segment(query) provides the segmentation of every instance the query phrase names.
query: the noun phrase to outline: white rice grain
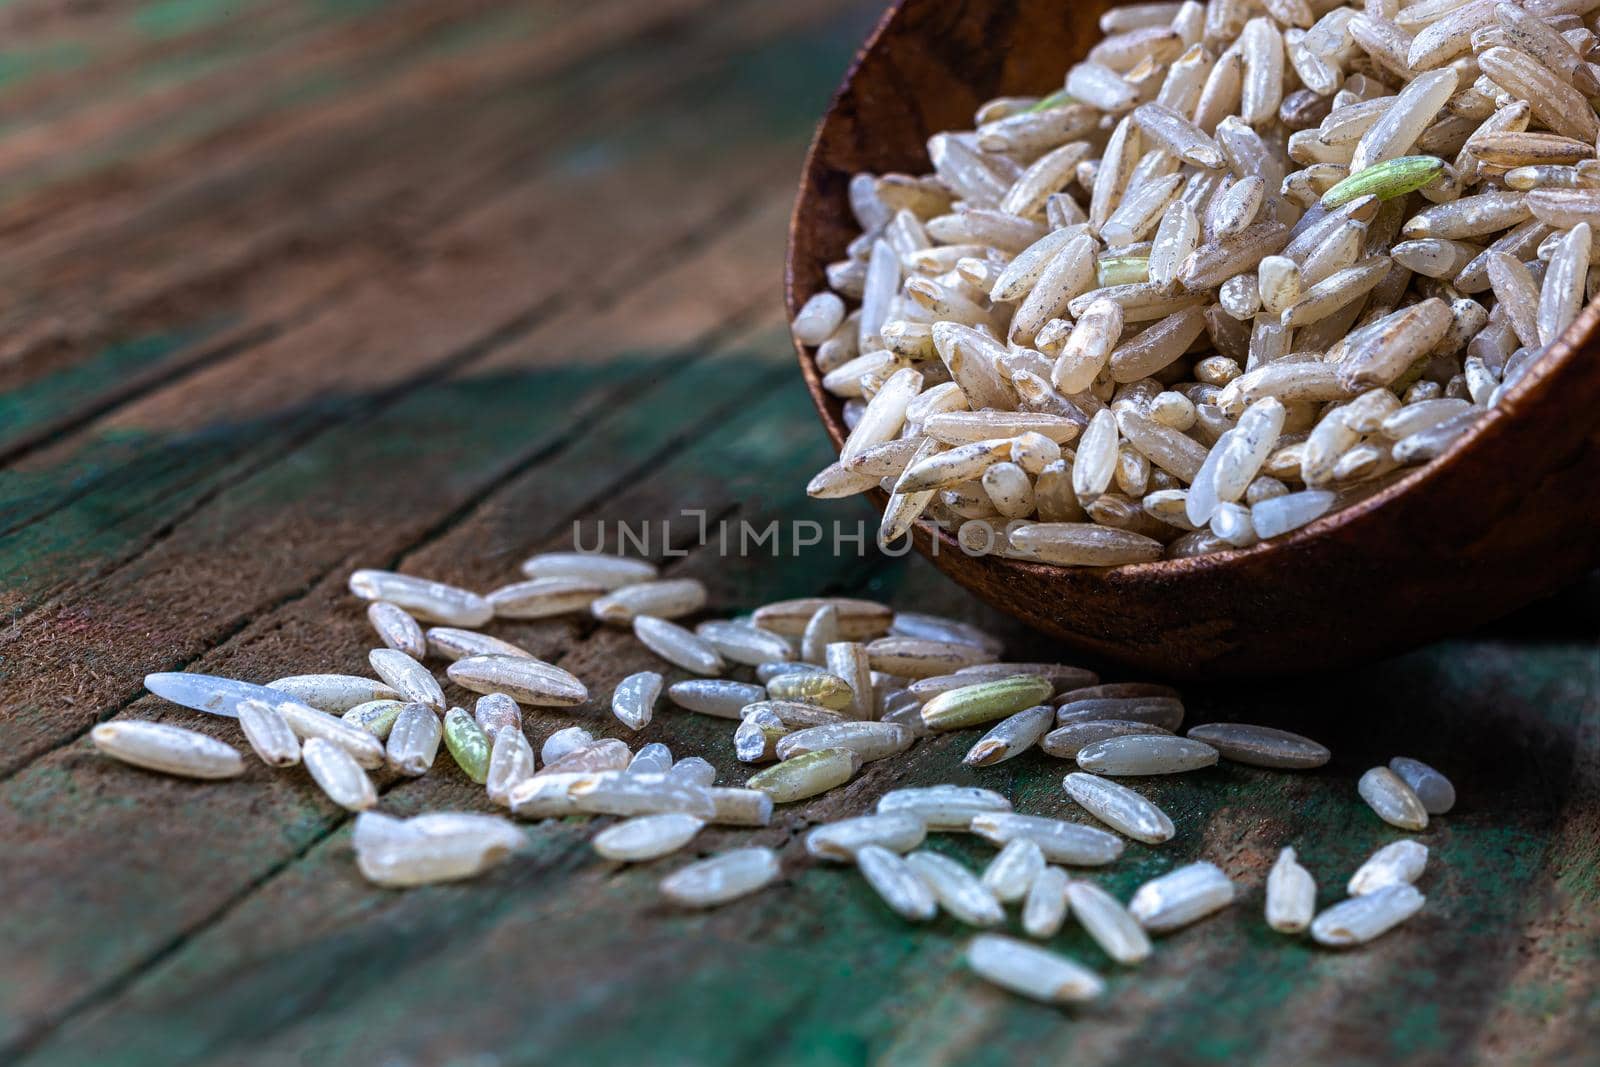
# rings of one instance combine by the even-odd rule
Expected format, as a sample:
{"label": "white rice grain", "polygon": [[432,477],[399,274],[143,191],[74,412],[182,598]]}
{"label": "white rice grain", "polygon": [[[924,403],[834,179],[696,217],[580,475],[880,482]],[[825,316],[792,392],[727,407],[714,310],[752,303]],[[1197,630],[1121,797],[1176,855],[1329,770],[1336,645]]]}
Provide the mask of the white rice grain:
{"label": "white rice grain", "polygon": [[470,691],[484,694],[500,692],[523,705],[558,707],[581,704],[589,698],[587,688],[575,676],[560,668],[529,657],[486,654],[469,656],[453,662],[446,672],[450,680]]}
{"label": "white rice grain", "polygon": [[1104,982],[1090,970],[1062,956],[1006,936],[987,934],[974,937],[966,948],[966,960],[969,967],[982,978],[1005,989],[1044,1003],[1061,1004],[1093,1000],[1104,993]]}
{"label": "white rice grain", "polygon": [[1073,772],[1064,778],[1063,787],[1071,798],[1098,819],[1127,836],[1148,844],[1159,844],[1171,839],[1176,832],[1172,821],[1160,808],[1136,792],[1122,785],[1085,772]]}
{"label": "white rice grain", "polygon": [[390,769],[400,774],[415,777],[426,773],[432,766],[443,738],[442,728],[438,715],[425,704],[409,704],[402,709],[391,729],[386,745],[385,762]]}
{"label": "white rice grain", "polygon": [[779,859],[771,848],[751,847],[724,852],[680,869],[662,880],[659,886],[661,893],[675,904],[692,909],[719,906],[755,892],[776,880],[781,871]]}
{"label": "white rice grain", "polygon": [[1235,895],[1235,886],[1218,867],[1208,862],[1198,862],[1184,866],[1145,883],[1136,891],[1129,906],[1129,911],[1145,930],[1154,933],[1168,932],[1190,924],[1232,903]]}
{"label": "white rice grain", "polygon": [[369,654],[369,662],[375,672],[398,694],[398,698],[407,702],[421,702],[442,711],[446,706],[443,691],[430,671],[410,655],[394,649],[386,648],[373,650]]}
{"label": "white rice grain", "polygon": [[865,880],[891,909],[904,918],[914,921],[928,921],[937,914],[938,901],[931,887],[904,858],[889,849],[873,844],[865,844],[855,855],[855,860]]}
{"label": "white rice grain", "polygon": [[941,854],[925,851],[915,851],[906,856],[906,862],[931,890],[940,907],[958,921],[973,926],[985,927],[998,925],[1004,921],[1005,913],[1000,903],[979,878],[958,862]]}
{"label": "white rice grain", "polygon": [[1141,962],[1152,953],[1152,945],[1144,928],[1124,906],[1101,887],[1087,881],[1075,880],[1066,887],[1072,914],[1107,955],[1120,964],[1131,965]]}
{"label": "white rice grain", "polygon": [[1132,776],[1182,773],[1215,765],[1218,759],[1217,750],[1197,740],[1160,734],[1129,734],[1094,742],[1080,749],[1075,760],[1082,769],[1095,775]]}
{"label": "white rice grain", "polygon": [[1366,895],[1350,898],[1320,913],[1311,925],[1312,936],[1318,943],[1332,947],[1348,947],[1368,942],[1388,931],[1420,911],[1425,901],[1424,896],[1409,884],[1387,886]]}
{"label": "white rice grain", "polygon": [[589,610],[598,620],[614,625],[627,626],[639,615],[650,615],[658,618],[673,619],[698,611],[706,602],[706,590],[702,583],[694,579],[669,579],[630,584],[592,601]]}
{"label": "white rice grain", "polygon": [[607,592],[606,587],[580,578],[553,576],[528,579],[500,587],[486,595],[499,618],[518,619],[537,619],[551,617],[587,609],[592,602]]}
{"label": "white rice grain", "polygon": [[[90,731],[90,739],[97,750],[122,762],[176,776],[200,779],[217,779],[235,777],[244,772],[244,762],[239,752],[225,743],[200,733],[168,724],[135,720],[118,720],[99,724]],[[276,765],[286,764],[269,760]]]}
{"label": "white rice grain", "polygon": [[1090,826],[1046,817],[1003,812],[990,812],[973,817],[968,826],[971,832],[1002,846],[1018,838],[1025,838],[1037,844],[1050,862],[1073,866],[1101,866],[1114,862],[1124,851],[1124,843],[1114,835]]}
{"label": "white rice grain", "polygon": [[1427,863],[1429,852],[1428,846],[1412,840],[1401,840],[1382,847],[1366,860],[1351,877],[1347,887],[1348,896],[1354,897],[1366,895],[1389,886],[1414,883],[1421,875]]}
{"label": "white rice grain", "polygon": [[522,573],[529,578],[559,577],[575,579],[611,590],[625,586],[654,580],[657,576],[657,567],[648,561],[588,552],[551,552],[532,556],[521,564]]}
{"label": "white rice grain", "polygon": [[840,297],[828,292],[819,292],[810,297],[796,315],[791,325],[792,332],[797,340],[806,345],[813,346],[818,345],[832,335],[844,318],[846,309]]}
{"label": "white rice grain", "polygon": [[1021,918],[1023,929],[1031,938],[1046,939],[1056,936],[1063,924],[1068,910],[1068,887],[1071,880],[1069,875],[1060,867],[1048,866],[1034,878],[1024,901]]}
{"label": "white rice grain", "polygon": [[386,647],[398,650],[419,660],[427,654],[426,639],[421,626],[413,616],[397,605],[382,601],[376,601],[369,605],[367,612],[368,620]]}
{"label": "white rice grain", "polygon": [[1011,801],[995,791],[976,787],[949,785],[892,789],[881,796],[875,808],[879,814],[906,813],[918,818],[931,830],[968,830],[974,818],[986,814],[1011,812]]}
{"label": "white rice grain", "polygon": [[300,739],[274,705],[258,700],[240,701],[237,709],[241,728],[253,750],[268,766],[283,767],[299,764],[301,758]]}
{"label": "white rice grain", "polygon": [[662,691],[663,677],[657,672],[643,671],[628,675],[619,683],[613,693],[611,707],[613,715],[629,729],[639,730],[651,722],[655,705]]}
{"label": "white rice grain", "polygon": [[360,811],[370,808],[377,803],[376,789],[366,772],[345,749],[321,737],[313,736],[305,741],[302,752],[302,761],[312,778],[330,800],[347,810]]}
{"label": "white rice grain", "polygon": [[1037,843],[1026,838],[1015,838],[1005,844],[985,870],[981,878],[982,883],[1001,903],[1013,903],[1024,900],[1036,878],[1043,873],[1046,865],[1043,851]]}
{"label": "white rice grain", "polygon": [[533,775],[535,768],[535,757],[530,744],[521,729],[504,725],[493,735],[488,767],[485,781],[487,796],[495,803],[509,806],[509,794],[513,788]]}
{"label": "white rice grain", "polygon": [[1358,793],[1383,821],[1401,829],[1419,831],[1427,827],[1428,813],[1412,789],[1397,775],[1385,766],[1369,769],[1358,782]]}
{"label": "white rice grain", "polygon": [[560,761],[567,755],[591,745],[595,739],[590,731],[582,727],[573,726],[556,730],[548,736],[541,747],[539,755],[540,760],[547,765]]}
{"label": "white rice grain", "polygon": [[860,816],[824,824],[813,829],[804,837],[807,853],[821,859],[849,861],[863,848],[872,846],[903,854],[919,846],[925,838],[926,829],[921,819],[909,812],[892,812]]}
{"label": "white rice grain", "polygon": [[269,687],[315,709],[336,714],[344,712],[360,704],[381,699],[396,699],[401,695],[388,684],[360,676],[337,674],[310,674],[285,677],[269,683]]}
{"label": "white rice grain", "polygon": [[349,590],[361,599],[390,602],[423,620],[452,626],[471,627],[482,625],[493,617],[493,608],[484,597],[461,588],[442,583],[387,571],[366,569],[353,572],[349,580]]}
{"label": "white rice grain", "polygon": [[1297,860],[1294,848],[1284,847],[1267,876],[1265,902],[1265,918],[1271,928],[1280,932],[1294,934],[1305,931],[1310,925],[1314,916],[1316,888],[1312,876]]}

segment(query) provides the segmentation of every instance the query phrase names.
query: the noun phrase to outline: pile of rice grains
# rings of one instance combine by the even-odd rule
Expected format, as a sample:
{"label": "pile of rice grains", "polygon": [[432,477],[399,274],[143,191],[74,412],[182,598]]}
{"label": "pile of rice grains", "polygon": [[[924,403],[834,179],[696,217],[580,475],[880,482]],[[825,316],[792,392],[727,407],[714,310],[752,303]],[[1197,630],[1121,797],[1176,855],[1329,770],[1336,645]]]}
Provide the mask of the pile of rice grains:
{"label": "pile of rice grains", "polygon": [[1370,0],[1362,7],[1311,0],[1217,0],[1120,6],[1102,16],[1103,38],[1051,96],[995,98],[979,108],[971,130],[937,133],[926,143],[934,174],[856,174],[848,193],[862,232],[793,321],[850,431],[839,460],[811,481],[812,495],[832,498],[880,488],[890,494],[879,537],[892,542],[920,519],[955,533],[965,549],[1061,565],[1116,566],[1246,547],[1291,531],[1395,481],[1407,467],[1438,457],[1500,401],[1574,321],[1591,291],[1591,245],[1600,222],[1595,0]]}
{"label": "pile of rice grains", "polygon": [[[404,819],[377,813],[380,791],[431,770],[442,742],[458,769],[519,820],[613,815],[592,839],[598,855],[621,864],[653,861],[686,848],[704,828],[764,828],[777,805],[805,801],[851,782],[868,762],[892,761],[932,733],[983,729],[962,760],[972,774],[1034,751],[1074,762],[1053,815],[1019,813],[1002,793],[973,785],[939,784],[881,791],[874,809],[823,822],[804,835],[804,851],[815,860],[853,864],[889,908],[910,921],[927,921],[942,910],[958,922],[989,929],[1006,923],[1005,904],[1020,903],[1023,933],[1041,942],[1057,934],[1069,912],[1113,961],[1133,965],[1151,953],[1150,935],[1177,929],[1234,902],[1236,882],[1211,862],[1190,863],[1145,883],[1126,906],[1075,869],[1113,865],[1131,840],[1157,848],[1176,834],[1168,814],[1118,779],[1200,772],[1221,760],[1290,772],[1321,767],[1331,754],[1314,740],[1266,726],[1214,722],[1178,734],[1185,710],[1176,690],[1153,683],[1104,683],[1088,670],[1061,664],[1004,662],[999,641],[966,623],[849,598],[811,598],[768,604],[748,616],[686,628],[670,620],[700,612],[707,592],[696,579],[661,579],[647,561],[556,552],[527,560],[526,578],[487,595],[390,571],[356,571],[349,580],[383,646],[368,656],[375,678],[342,674],[298,674],[261,685],[188,672],[148,675],[149,692],[189,708],[236,718],[249,748],[272,768],[303,768],[332,801],[357,814],[352,843],[361,874],[378,885],[399,887],[473,877],[522,847],[525,833],[510,818],[479,812],[431,812]],[[609,703],[617,725],[634,732],[651,723],[661,696],[684,712],[727,719],[736,760],[761,767],[741,785],[717,785],[717,768],[699,755],[678,758],[661,742],[638,746],[566,723],[590,697],[583,680],[481,629],[493,619],[539,619],[581,611],[633,633],[683,678],[670,684],[653,670],[629,675],[616,684]],[[1408,837],[1378,850],[1350,879],[1347,899],[1317,912],[1314,878],[1285,847],[1265,883],[1265,918],[1272,928],[1334,947],[1365,943],[1408,918],[1424,904],[1415,887],[1429,849]],[[189,778],[229,778],[246,771],[241,750],[208,734],[164,723],[117,718],[91,731],[97,749],[127,763]],[[973,971],[1020,994],[1055,1003],[1094,997],[1105,987],[1095,971],[1023,939],[983,932],[966,949]],[[684,907],[713,907],[761,890],[801,858],[758,847],[723,847],[662,877],[659,892]],[[1398,758],[1361,776],[1358,792],[1386,824],[1416,832],[1454,805],[1453,786],[1426,763]],[[982,873],[922,845],[929,832],[977,834],[999,849]],[[444,661],[446,682],[477,697],[473,712],[452,704],[426,660]]]}

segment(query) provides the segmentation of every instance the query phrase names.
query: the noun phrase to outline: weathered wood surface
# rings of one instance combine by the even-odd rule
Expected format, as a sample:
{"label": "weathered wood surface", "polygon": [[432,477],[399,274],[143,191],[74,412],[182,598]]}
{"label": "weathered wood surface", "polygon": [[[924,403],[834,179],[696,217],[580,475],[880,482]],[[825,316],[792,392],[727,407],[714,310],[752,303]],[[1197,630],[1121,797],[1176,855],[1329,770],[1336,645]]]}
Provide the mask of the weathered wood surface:
{"label": "weathered wood surface", "polygon": [[[151,776],[96,757],[84,734],[116,715],[182,722],[237,742],[235,729],[141,695],[145,671],[189,668],[263,680],[288,672],[360,669],[372,638],[343,581],[356,565],[395,566],[485,588],[508,578],[526,551],[570,543],[573,521],[671,520],[669,572],[704,577],[727,612],[779,596],[852,590],[993,625],[1022,657],[1054,651],[970,600],[924,564],[822,550],[734,559],[695,546],[694,509],[735,520],[871,520],[863,507],[807,501],[800,487],[829,451],[792,368],[777,308],[781,234],[805,137],[875,7],[850,0],[483,3],[46,5],[25,0],[0,12],[8,62],[0,70],[0,272],[9,298],[0,312],[0,605],[0,730],[0,1060],[27,1063],[1181,1063],[1586,1062],[1600,1029],[1600,672],[1593,582],[1481,634],[1339,676],[1189,690],[1194,717],[1254,719],[1305,729],[1336,748],[1330,768],[1294,777],[1231,768],[1149,786],[1179,823],[1180,838],[1095,876],[1119,895],[1182,859],[1214,858],[1250,886],[1240,907],[1163,942],[1146,967],[1112,976],[1113,1003],[1068,1014],[980,988],[959,966],[960,928],[901,924],[848,871],[809,864],[794,838],[811,820],[863,809],[890,784],[953,780],[1006,788],[1026,811],[1065,812],[1060,763],[1033,755],[978,773],[958,768],[968,735],[930,742],[754,832],[706,834],[697,849],[755,840],[784,847],[784,884],[710,915],[674,915],[654,898],[654,881],[678,860],[627,871],[595,860],[578,821],[532,827],[530,853],[476,883],[392,893],[364,885],[350,860],[348,820],[299,776],[252,767],[241,781],[206,785]],[[1258,919],[1261,878],[1278,845],[1294,842],[1333,900],[1346,873],[1389,834],[1354,797],[1359,771],[1398,752],[1434,760],[1458,780],[1462,805],[1423,836],[1435,852],[1424,915],[1369,950],[1336,956],[1271,934]],[[535,741],[570,723],[622,734],[602,705],[616,679],[653,661],[628,635],[558,620],[499,630],[585,677],[592,705],[531,720]],[[736,782],[725,723],[666,711],[635,738],[706,756]],[[480,806],[482,794],[444,764],[426,779],[385,783],[385,811]],[[1106,970],[1093,945],[1070,929],[1057,946]],[[977,864],[988,851],[948,836],[934,845]]]}

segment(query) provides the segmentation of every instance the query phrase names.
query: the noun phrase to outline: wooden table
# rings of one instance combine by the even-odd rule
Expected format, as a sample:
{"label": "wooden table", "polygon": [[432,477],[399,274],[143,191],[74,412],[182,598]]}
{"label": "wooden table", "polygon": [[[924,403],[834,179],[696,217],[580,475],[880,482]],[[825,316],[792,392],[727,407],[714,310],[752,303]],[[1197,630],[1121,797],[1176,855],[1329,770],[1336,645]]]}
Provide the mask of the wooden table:
{"label": "wooden table", "polygon": [[[1098,879],[1120,895],[1176,863],[1204,855],[1242,880],[1243,900],[1226,914],[1165,939],[1145,967],[1113,974],[1106,1003],[1074,1013],[1035,1006],[978,984],[959,964],[964,929],[898,922],[851,871],[808,863],[796,837],[814,819],[864,810],[886,786],[947,780],[996,786],[1032,812],[1065,812],[1060,763],[1035,754],[976,774],[958,766],[971,736],[940,737],[754,832],[706,833],[704,851],[756,840],[783,848],[783,884],[709,915],[670,912],[653,886],[679,859],[630,870],[597,861],[577,820],[531,826],[529,852],[477,882],[398,892],[369,888],[351,862],[348,820],[300,775],[253,766],[240,781],[207,785],[146,774],[95,755],[85,734],[109,717],[161,718],[238,742],[235,728],[143,695],[144,672],[189,669],[261,681],[292,672],[362,670],[372,637],[344,582],[354,566],[394,567],[489,589],[532,550],[569,545],[574,521],[671,520],[667,572],[704,578],[723,613],[802,592],[851,592],[972,618],[1006,635],[1017,657],[1061,654],[978,607],[924,564],[824,551],[736,559],[695,547],[695,519],[871,521],[859,504],[807,501],[802,484],[830,456],[791,364],[777,300],[783,226],[805,137],[876,6],[859,0],[554,0],[497,2],[48,4],[22,0],[0,12],[0,219],[4,637],[0,809],[0,1060],[30,1064],[155,1064],[1342,1063],[1591,1063],[1600,1026],[1600,720],[1594,583],[1485,632],[1340,676],[1186,691],[1192,716],[1289,724],[1328,741],[1338,756],[1323,772],[1290,776],[1229,767],[1147,787],[1180,827],[1169,847],[1137,847]],[[1338,955],[1270,932],[1259,919],[1262,876],[1280,845],[1295,843],[1331,902],[1361,857],[1394,836],[1355,797],[1358,773],[1398,752],[1433,760],[1456,778],[1463,801],[1429,831],[1428,909],[1401,931],[1364,950]],[[618,735],[604,702],[621,675],[659,665],[627,634],[572,620],[498,630],[582,675],[597,696],[586,708],[531,719],[535,740],[574,722]],[[445,761],[426,779],[383,782],[386,812],[485,806],[482,794]],[[707,756],[735,783],[726,722],[666,711],[636,738]],[[946,834],[932,846],[978,865],[990,851]],[[1056,947],[1113,972],[1079,930]]]}

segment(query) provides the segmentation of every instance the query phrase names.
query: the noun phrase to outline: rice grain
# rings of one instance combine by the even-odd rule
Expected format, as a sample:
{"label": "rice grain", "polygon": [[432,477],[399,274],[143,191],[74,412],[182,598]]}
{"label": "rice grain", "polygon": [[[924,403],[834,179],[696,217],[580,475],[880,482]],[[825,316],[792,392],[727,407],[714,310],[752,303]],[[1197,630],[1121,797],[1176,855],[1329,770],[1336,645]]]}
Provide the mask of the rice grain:
{"label": "rice grain", "polygon": [[657,567],[648,561],[586,552],[552,552],[536,555],[524,561],[521,566],[522,573],[529,578],[570,578],[611,590],[624,586],[656,580]]}
{"label": "rice grain", "polygon": [[1145,930],[1152,933],[1166,933],[1190,924],[1232,903],[1235,893],[1235,886],[1218,867],[1211,863],[1202,861],[1184,866],[1145,883],[1136,891],[1129,906],[1129,911]]}
{"label": "rice grain", "polygon": [[730,787],[709,787],[708,791],[714,806],[713,824],[739,826],[766,826],[770,821],[773,808],[773,799],[767,792],[757,789]]}
{"label": "rice grain", "polygon": [[342,714],[342,720],[366,730],[381,741],[386,740],[400,712],[406,704],[400,700],[379,700],[361,704]]}
{"label": "rice grain", "polygon": [[726,679],[691,679],[674,683],[666,689],[668,698],[673,704],[690,711],[717,717],[737,720],[743,717],[748,705],[762,701],[768,694],[763,686]]}
{"label": "rice grain", "polygon": [[756,627],[740,623],[712,621],[699,624],[694,631],[696,635],[711,645],[729,662],[749,666],[755,666],[767,662],[783,661],[792,658],[792,651],[786,639]]}
{"label": "rice grain", "polygon": [[704,819],[681,813],[663,813],[635,817],[607,828],[593,839],[592,844],[596,852],[606,859],[627,863],[646,862],[679,850],[687,845],[705,825]]}
{"label": "rice grain", "polygon": [[1387,886],[1366,895],[1350,898],[1318,914],[1311,926],[1312,937],[1319,943],[1331,947],[1348,947],[1369,942],[1403,922],[1420,910],[1425,902],[1424,896],[1409,884]]}
{"label": "rice grain", "polygon": [[845,749],[855,754],[862,763],[883,759],[907,751],[916,737],[908,728],[894,723],[865,721],[845,721],[804,728],[785,735],[776,742],[774,752],[778,759],[787,760],[809,753],[831,749]]}
{"label": "rice grain", "polygon": [[426,633],[429,652],[434,656],[452,661],[480,655],[499,655],[533,659],[532,654],[515,644],[475,631],[449,627],[432,627]]}
{"label": "rice grain", "polygon": [[727,903],[757,891],[776,880],[781,871],[779,859],[771,848],[751,847],[727,851],[679,869],[661,881],[659,887],[662,894],[675,904],[691,908],[712,907]]}
{"label": "rice grain", "polygon": [[1071,798],[1096,818],[1129,837],[1148,844],[1159,844],[1171,839],[1176,832],[1172,821],[1160,808],[1136,792],[1115,782],[1084,772],[1073,772],[1064,777],[1063,787]]}
{"label": "rice grain", "polygon": [[1378,849],[1352,876],[1347,887],[1347,894],[1352,897],[1362,896],[1390,886],[1414,883],[1421,875],[1426,865],[1429,853],[1427,846],[1413,840],[1401,840]]}
{"label": "rice grain", "polygon": [[650,670],[630,674],[621,681],[613,692],[611,707],[613,715],[631,730],[640,730],[651,722],[655,705],[662,691],[663,676]]}
{"label": "rice grain", "polygon": [[1383,821],[1401,829],[1419,831],[1426,828],[1429,814],[1409,785],[1386,766],[1369,769],[1358,782],[1358,793]]}
{"label": "rice grain", "polygon": [[960,863],[946,856],[924,850],[910,853],[905,861],[931,890],[940,907],[957,920],[968,925],[983,927],[997,925],[1004,921],[1005,915],[1000,903],[983,883]]}
{"label": "rice grain", "polygon": [[376,601],[369,605],[367,612],[368,620],[386,647],[398,650],[416,659],[422,659],[427,653],[426,639],[421,626],[414,617],[397,605],[382,601]]}
{"label": "rice grain", "polygon": [[474,627],[488,622],[493,616],[493,609],[486,598],[456,586],[387,571],[364,569],[353,572],[348,580],[351,593],[365,600],[389,602],[409,612],[419,619],[451,626]]}
{"label": "rice grain", "polygon": [[651,615],[641,614],[633,618],[634,635],[649,649],[672,664],[695,674],[712,675],[720,673],[724,668],[724,660],[711,644],[675,623]]}
{"label": "rice grain", "polygon": [[1090,970],[1064,957],[1010,937],[985,933],[973,938],[966,948],[966,964],[980,977],[1011,992],[1048,1004],[1076,1003],[1095,999],[1104,993],[1104,982]]}
{"label": "rice grain", "polygon": [[1129,734],[1107,738],[1085,745],[1076,755],[1076,761],[1083,770],[1099,775],[1128,776],[1181,773],[1215,765],[1218,759],[1218,750],[1200,741],[1163,734]]}
{"label": "rice grain", "polygon": [[1409,786],[1430,816],[1447,814],[1455,806],[1456,792],[1451,782],[1441,773],[1427,764],[1409,757],[1394,757],[1388,762],[1389,769]]}
{"label": "rice grain", "polygon": [[374,670],[395,692],[401,701],[415,703],[424,703],[441,711],[446,705],[443,692],[433,674],[407,653],[385,647],[369,652],[369,662]]}
{"label": "rice grain", "polygon": [[804,840],[807,853],[820,859],[850,861],[865,847],[872,846],[903,854],[919,846],[925,838],[926,829],[921,819],[911,812],[891,812],[853,817],[821,825],[808,832]]}
{"label": "rice grain", "polygon": [[277,767],[293,766],[301,761],[300,739],[274,705],[258,700],[245,700],[237,705],[240,726],[250,746],[266,765]]}
{"label": "rice grain", "polygon": [[465,689],[479,694],[503,693],[522,705],[560,707],[580,704],[588,699],[587,687],[569,672],[530,657],[486,654],[465,657],[452,663],[446,672],[450,680]]}
{"label": "rice grain", "polygon": [[376,768],[384,763],[384,746],[373,734],[362,727],[345,721],[334,715],[292,700],[285,700],[274,705],[275,709],[295,734],[302,739],[319,738],[344,750],[363,768]]}
{"label": "rice grain", "polygon": [[1119,964],[1134,965],[1149,957],[1152,951],[1152,945],[1145,930],[1123,905],[1102,888],[1088,881],[1072,880],[1066,890],[1072,914],[1107,955]]}
{"label": "rice grain", "polygon": [[338,674],[311,674],[285,677],[269,683],[269,688],[318,710],[336,714],[345,712],[360,704],[382,699],[397,699],[400,695],[397,690],[382,682],[358,676]]}
{"label": "rice grain", "polygon": [[390,769],[400,774],[413,777],[425,774],[433,765],[443,734],[438,715],[428,706],[423,704],[408,704],[403,707],[396,719],[387,738],[385,762]]}
{"label": "rice grain", "polygon": [[706,590],[702,583],[694,579],[672,579],[644,582],[623,586],[590,602],[590,610],[594,617],[605,623],[621,626],[630,625],[638,615],[647,615],[664,619],[673,619],[698,611],[706,602]]}
{"label": "rice grain", "polygon": [[1049,862],[1075,866],[1102,866],[1115,861],[1123,853],[1124,843],[1114,835],[1090,826],[1046,817],[997,811],[974,816],[967,827],[971,832],[1002,846],[1018,838],[1026,838],[1039,845]]}
{"label": "rice grain", "polygon": [[1056,936],[1067,917],[1067,887],[1072,879],[1062,867],[1045,867],[1027,890],[1027,896],[1022,903],[1022,932],[1041,940]]}
{"label": "rice grain", "polygon": [[1282,933],[1297,934],[1303,932],[1310,926],[1315,912],[1316,885],[1308,870],[1298,863],[1295,849],[1286,846],[1280,852],[1268,875],[1266,884],[1265,915],[1268,926]]}
{"label": "rice grain", "polygon": [[784,761],[753,776],[746,783],[747,788],[760,790],[768,794],[775,803],[792,803],[818,795],[849,781],[861,767],[861,759],[854,751],[841,748],[828,748],[808,752]]}
{"label": "rice grain", "polygon": [[[470,780],[478,784],[484,784],[487,780],[490,765],[491,747],[489,739],[471,716],[463,708],[450,708],[443,719],[443,735],[445,744],[457,764]],[[531,758],[526,769],[531,775]]]}
{"label": "rice grain", "polygon": [[974,818],[986,814],[1011,812],[1013,806],[1008,798],[994,791],[977,787],[950,785],[938,785],[923,787],[909,787],[889,791],[880,798],[875,808],[878,814],[910,814],[921,820],[929,830],[968,831]]}
{"label": "rice grain", "polygon": [[1055,709],[1049,705],[1037,705],[1014,714],[1002,720],[969,749],[962,762],[968,766],[992,766],[1020,755],[1036,745],[1054,723]]}
{"label": "rice grain", "polygon": [[1223,759],[1248,765],[1279,769],[1310,769],[1322,766],[1331,759],[1331,752],[1323,745],[1297,734],[1268,727],[1236,723],[1213,723],[1192,727],[1187,732],[1188,737],[1205,743],[1218,751]]}
{"label": "rice grain", "polygon": [[381,838],[373,841],[372,821],[388,818],[366,810],[357,815],[355,851],[359,870],[373,884],[396,889],[475,877],[508,858],[522,843],[521,831],[505,820],[479,814],[433,813],[401,822],[398,827],[381,832]]}
{"label": "rice grain", "polygon": [[[244,762],[239,752],[225,743],[200,733],[168,724],[135,720],[118,720],[99,724],[90,731],[90,739],[97,750],[122,762],[176,776],[208,780],[235,777],[244,772]],[[275,766],[287,765],[263,754],[263,759]]]}
{"label": "rice grain", "polygon": [[662,773],[634,773],[624,770],[594,773],[582,776],[568,787],[568,794],[579,811],[627,817],[668,813],[682,813],[706,820],[715,816],[715,805],[706,788],[675,780]]}
{"label": "rice grain", "polygon": [[891,909],[904,918],[914,921],[927,921],[937,914],[938,902],[931,888],[905,859],[886,848],[873,844],[864,844],[856,853],[854,858],[865,880]]}
{"label": "rice grain", "polygon": [[981,875],[981,883],[1002,903],[1012,903],[1023,900],[1027,895],[1034,881],[1044,870],[1046,865],[1043,852],[1038,844],[1025,837],[1017,837],[1007,842]]}
{"label": "rice grain", "polygon": [[964,728],[1004,718],[1036,705],[1048,697],[1054,686],[1046,679],[1031,675],[1019,675],[998,681],[983,682],[954,689],[938,694],[922,706],[921,717],[928,730],[948,730]]}
{"label": "rice grain", "polygon": [[485,778],[486,792],[492,802],[509,806],[509,794],[514,787],[532,776],[535,769],[535,757],[530,744],[520,728],[508,725],[500,727],[493,735]]}
{"label": "rice grain", "polygon": [[366,772],[345,749],[321,737],[313,736],[305,741],[302,751],[302,760],[311,777],[328,798],[341,807],[353,811],[363,811],[377,804],[376,789]]}
{"label": "rice grain", "polygon": [[236,705],[241,701],[255,699],[274,705],[291,695],[280,690],[215,676],[180,672],[160,672],[145,675],[144,687],[153,694],[178,705],[222,717],[237,717]]}

